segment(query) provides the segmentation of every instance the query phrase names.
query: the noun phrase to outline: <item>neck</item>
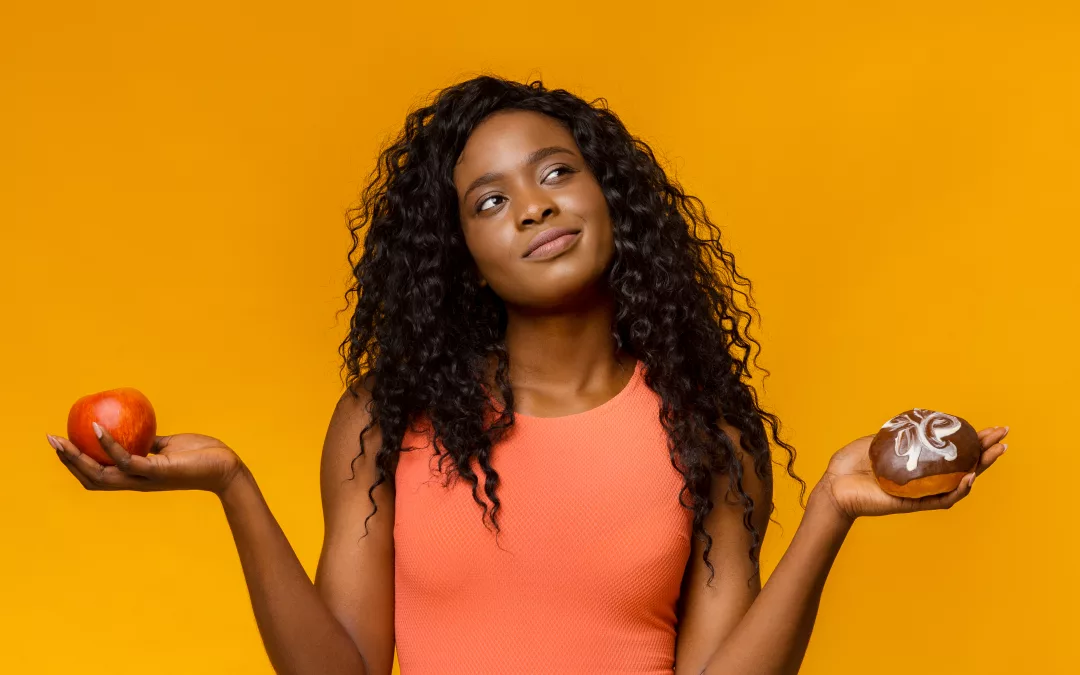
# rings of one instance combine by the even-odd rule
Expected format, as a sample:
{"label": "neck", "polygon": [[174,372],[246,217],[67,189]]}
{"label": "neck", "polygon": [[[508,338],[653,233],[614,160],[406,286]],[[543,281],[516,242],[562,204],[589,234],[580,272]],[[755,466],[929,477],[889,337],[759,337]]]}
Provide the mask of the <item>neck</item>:
{"label": "neck", "polygon": [[611,330],[615,310],[613,299],[607,296],[593,301],[549,311],[511,307],[507,307],[506,347],[510,358],[510,378],[515,387],[573,392],[608,388],[612,382],[625,381],[627,368],[632,368],[633,358],[617,350]]}

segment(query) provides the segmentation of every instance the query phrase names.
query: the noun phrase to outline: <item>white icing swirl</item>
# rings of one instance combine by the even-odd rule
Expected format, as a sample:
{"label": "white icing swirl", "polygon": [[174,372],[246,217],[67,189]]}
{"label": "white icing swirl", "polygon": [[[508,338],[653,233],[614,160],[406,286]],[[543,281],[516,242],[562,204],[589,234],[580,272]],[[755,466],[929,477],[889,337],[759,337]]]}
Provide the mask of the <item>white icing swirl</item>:
{"label": "white icing swirl", "polygon": [[958,452],[956,446],[944,438],[961,429],[961,421],[954,416],[939,412],[916,408],[910,413],[903,413],[891,419],[883,425],[882,430],[897,431],[895,436],[894,451],[898,456],[907,458],[906,467],[907,471],[914,471],[923,453],[933,453],[948,461],[956,460]]}

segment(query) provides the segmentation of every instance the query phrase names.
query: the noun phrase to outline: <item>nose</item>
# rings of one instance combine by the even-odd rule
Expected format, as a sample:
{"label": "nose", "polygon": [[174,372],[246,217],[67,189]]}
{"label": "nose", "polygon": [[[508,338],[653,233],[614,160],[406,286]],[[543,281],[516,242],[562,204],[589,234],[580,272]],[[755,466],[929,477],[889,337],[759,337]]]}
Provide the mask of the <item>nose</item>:
{"label": "nose", "polygon": [[541,190],[529,193],[526,197],[526,204],[519,216],[518,220],[520,228],[526,228],[543,222],[552,216],[557,212],[557,207],[555,203],[547,193]]}

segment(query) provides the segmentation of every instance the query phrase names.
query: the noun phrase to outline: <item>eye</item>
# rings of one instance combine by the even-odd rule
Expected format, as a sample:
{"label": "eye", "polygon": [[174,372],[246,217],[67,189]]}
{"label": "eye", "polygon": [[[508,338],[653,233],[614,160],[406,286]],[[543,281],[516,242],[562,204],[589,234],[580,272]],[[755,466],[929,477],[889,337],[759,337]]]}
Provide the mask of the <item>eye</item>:
{"label": "eye", "polygon": [[567,166],[558,166],[553,168],[553,170],[547,174],[548,178],[556,172],[561,172],[564,174],[573,173],[575,170]]}
{"label": "eye", "polygon": [[[499,199],[503,200],[508,199],[499,194],[492,194],[476,204],[476,213],[481,213],[487,211],[491,211],[491,208],[495,208],[499,204],[492,204],[488,209],[483,206],[493,199]],[[564,165],[560,165],[552,168],[544,178],[549,178],[556,174],[560,174],[556,177],[560,178],[568,174],[578,173],[576,169]]]}
{"label": "eye", "polygon": [[485,210],[490,210],[482,208],[485,203],[492,199],[505,199],[500,195],[491,195],[483,200],[477,204],[477,210],[476,208],[477,214]]}

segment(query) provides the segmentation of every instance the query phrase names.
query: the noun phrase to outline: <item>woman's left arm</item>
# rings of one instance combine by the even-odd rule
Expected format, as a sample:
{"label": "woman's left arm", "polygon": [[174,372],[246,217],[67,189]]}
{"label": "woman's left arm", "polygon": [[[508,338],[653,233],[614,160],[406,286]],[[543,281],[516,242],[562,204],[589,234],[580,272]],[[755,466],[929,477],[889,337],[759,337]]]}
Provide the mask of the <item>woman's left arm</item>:
{"label": "woman's left arm", "polygon": [[[837,554],[856,517],[948,508],[969,494],[976,475],[990,467],[1006,449],[1001,443],[1008,429],[993,426],[978,433],[984,450],[976,470],[963,479],[954,492],[915,500],[892,497],[881,490],[871,472],[868,451],[872,436],[865,436],[850,443],[834,455],[822,480],[815,486],[808,501],[806,512],[789,547],[762,589],[743,549],[740,559],[733,554],[737,541],[749,546],[749,536],[741,522],[742,508],[719,496],[727,484],[719,485],[714,500],[715,506],[706,525],[716,544],[710,557],[718,573],[715,587],[704,586],[706,571],[698,544],[688,572],[684,616],[680,619],[675,668],[678,675],[782,675],[797,674],[808,644],[825,582]],[[751,479],[744,487],[757,504],[769,504],[772,496]],[[738,449],[738,431],[725,427]],[[759,531],[764,531],[763,523],[757,521]]]}

